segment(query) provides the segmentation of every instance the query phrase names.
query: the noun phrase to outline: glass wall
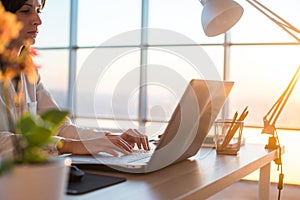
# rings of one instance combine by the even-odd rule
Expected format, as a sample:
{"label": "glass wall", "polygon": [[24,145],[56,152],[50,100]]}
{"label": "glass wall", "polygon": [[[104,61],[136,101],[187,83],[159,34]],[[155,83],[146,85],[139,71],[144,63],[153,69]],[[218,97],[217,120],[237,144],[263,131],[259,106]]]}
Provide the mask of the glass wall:
{"label": "glass wall", "polygon": [[[116,36],[125,32],[130,31],[137,29],[140,29],[141,23],[141,0],[126,0],[128,1],[116,0],[111,1],[103,0],[78,0],[78,47],[89,46],[99,46]],[[121,43],[115,43],[114,45],[140,45],[140,37],[138,34],[137,37],[131,40],[125,41]]]}
{"label": "glass wall", "polygon": [[70,23],[69,25],[70,17],[70,0],[52,0],[46,2],[46,5],[41,14],[42,24],[39,29],[39,34],[36,42],[36,46],[40,48],[47,48],[51,47],[56,48],[66,48],[69,44],[69,35]]}
{"label": "glass wall", "polygon": [[[235,84],[226,105],[228,117],[233,116],[234,112],[243,110],[246,105],[250,110],[244,126],[263,127],[263,117],[283,92],[300,63],[299,57],[300,47],[295,40],[251,6],[245,1],[238,1],[244,8],[244,16],[227,34],[227,43],[224,42],[224,35],[209,38],[205,36],[201,26],[201,14],[202,6],[198,0],[111,0],[50,0],[41,14],[43,21],[36,44],[39,54],[36,60],[41,67],[40,71],[43,81],[51,92],[61,108],[71,110],[74,118],[79,125],[116,129],[123,128],[139,128],[140,124],[146,123],[145,131],[149,136],[162,132],[189,79],[194,78],[234,80]],[[298,83],[276,124],[277,128],[300,129],[300,87]],[[280,1],[264,0],[263,3],[297,27],[300,27],[300,14],[297,9],[297,0]],[[297,148],[297,138],[291,134],[281,134],[287,136],[288,145],[286,156],[295,157],[292,147]],[[260,130],[255,129],[255,134],[249,134],[247,140],[251,142],[253,138],[259,138]],[[287,179],[295,177],[291,169],[286,179],[293,184],[298,181]],[[297,166],[294,162],[289,166]]]}
{"label": "glass wall", "polygon": [[[43,80],[61,107],[72,110],[74,116],[78,121],[96,118],[100,120],[145,121],[167,122],[188,79],[193,78],[222,79],[232,80],[236,83],[227,103],[229,117],[236,111],[248,106],[250,112],[245,123],[249,126],[262,126],[262,118],[276,101],[284,90],[299,65],[298,55],[300,48],[296,41],[245,1],[238,2],[244,7],[244,15],[228,34],[230,38],[229,43],[224,44],[224,35],[209,38],[205,36],[201,26],[201,14],[202,6],[198,1],[166,0],[162,1],[156,0],[116,0],[112,1],[98,0],[53,0],[48,2],[42,13],[43,24],[40,29],[39,37],[36,44],[40,54],[37,58],[37,62],[41,65],[41,74]],[[297,85],[276,125],[279,127],[295,129],[300,128],[299,86]],[[287,3],[265,0],[263,3],[296,26],[300,28],[299,13],[296,9],[296,0],[291,0]],[[74,8],[77,17],[71,22],[70,11]],[[213,74],[207,74],[201,70],[204,65]],[[76,33],[70,31],[70,27],[75,27]],[[224,65],[226,55],[228,65]],[[225,49],[228,54],[224,55]]]}

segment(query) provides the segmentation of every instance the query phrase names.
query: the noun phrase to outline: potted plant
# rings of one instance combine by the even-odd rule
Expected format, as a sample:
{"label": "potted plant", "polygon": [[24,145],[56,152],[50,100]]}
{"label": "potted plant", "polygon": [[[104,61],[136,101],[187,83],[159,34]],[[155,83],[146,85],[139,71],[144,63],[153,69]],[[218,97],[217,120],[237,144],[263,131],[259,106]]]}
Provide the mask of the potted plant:
{"label": "potted plant", "polygon": [[19,103],[24,102],[24,95],[21,91],[15,90],[12,94],[10,89],[12,79],[19,79],[24,73],[32,84],[37,80],[36,75],[37,66],[33,62],[32,57],[36,54],[27,44],[19,56],[17,52],[6,48],[11,40],[17,37],[22,26],[17,20],[15,15],[5,11],[0,1],[0,89],[2,90],[1,99],[2,103],[7,106],[6,112],[8,121],[7,129],[14,133],[10,136],[14,149],[12,155],[7,157],[0,156],[0,199],[10,200],[29,199],[43,199],[56,200],[63,199],[67,183],[70,161],[52,157],[44,151],[45,147],[50,143],[57,130],[68,114],[68,111],[53,110],[48,110],[39,116],[33,114],[28,111],[21,112],[17,112],[16,105],[20,105]]}
{"label": "potted plant", "polygon": [[70,160],[52,157],[45,153],[43,149],[51,140],[57,129],[69,112],[56,110],[52,109],[45,112],[39,116],[33,116],[28,113],[22,114],[16,124],[17,134],[12,138],[15,149],[12,159],[6,159],[0,163],[0,199],[12,200],[25,199],[47,199],[51,200],[54,199],[58,200],[63,198],[67,185],[69,165],[71,164]]}

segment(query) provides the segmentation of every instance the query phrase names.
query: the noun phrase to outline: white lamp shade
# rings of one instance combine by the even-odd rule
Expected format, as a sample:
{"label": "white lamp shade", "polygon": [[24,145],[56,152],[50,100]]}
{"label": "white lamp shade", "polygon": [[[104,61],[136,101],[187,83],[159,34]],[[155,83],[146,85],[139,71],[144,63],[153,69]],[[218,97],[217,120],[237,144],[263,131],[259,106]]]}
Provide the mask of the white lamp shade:
{"label": "white lamp shade", "polygon": [[202,23],[203,29],[206,35],[211,37],[212,36],[216,36],[220,34],[224,33],[227,31],[234,25],[238,22],[242,15],[244,10],[243,9],[239,4],[232,0],[205,0],[207,1],[202,1],[204,8],[203,6],[202,17]]}

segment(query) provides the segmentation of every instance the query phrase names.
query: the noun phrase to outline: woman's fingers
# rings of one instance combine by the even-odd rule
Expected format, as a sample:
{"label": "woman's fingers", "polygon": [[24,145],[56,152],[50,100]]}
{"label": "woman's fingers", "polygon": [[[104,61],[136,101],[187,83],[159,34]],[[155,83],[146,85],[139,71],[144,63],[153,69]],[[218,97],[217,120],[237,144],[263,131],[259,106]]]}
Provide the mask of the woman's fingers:
{"label": "woman's fingers", "polygon": [[112,149],[108,147],[104,148],[102,152],[104,152],[116,157],[120,156],[119,155],[119,153]]}
{"label": "woman's fingers", "polygon": [[142,148],[146,150],[150,150],[149,142],[148,141],[148,137],[140,132],[136,129],[128,129],[128,130],[124,132],[121,136],[122,138],[132,146],[134,146],[136,144],[139,149],[143,149]]}
{"label": "woman's fingers", "polygon": [[101,152],[105,152],[114,156],[118,156],[120,152],[126,155],[132,152],[132,149],[129,144],[128,144],[119,137],[117,136],[109,136],[109,138],[98,138],[80,141],[77,141],[78,145],[77,146],[73,151],[74,154],[92,154]]}
{"label": "woman's fingers", "polygon": [[150,149],[148,139],[148,137],[137,130],[135,129],[128,129],[128,130],[124,132],[121,136],[119,135],[114,135],[110,134],[106,135],[106,137],[92,139],[80,142],[83,145],[82,148],[77,148],[77,152],[81,154],[85,153],[89,153],[91,154],[101,152],[105,152],[114,156],[118,156],[119,152],[126,155],[132,153],[134,145],[136,144],[139,149],[151,150]]}
{"label": "woman's fingers", "polygon": [[139,144],[138,147],[141,149],[143,146],[143,149],[147,150],[151,150],[150,149],[148,138],[147,136],[141,133],[136,129],[133,129],[133,130],[139,137],[139,142],[138,140]]}
{"label": "woman's fingers", "polygon": [[109,135],[107,136],[110,141],[111,142],[119,148],[117,150],[123,153],[127,154],[132,152],[132,148],[130,144],[129,144],[119,136],[117,135]]}

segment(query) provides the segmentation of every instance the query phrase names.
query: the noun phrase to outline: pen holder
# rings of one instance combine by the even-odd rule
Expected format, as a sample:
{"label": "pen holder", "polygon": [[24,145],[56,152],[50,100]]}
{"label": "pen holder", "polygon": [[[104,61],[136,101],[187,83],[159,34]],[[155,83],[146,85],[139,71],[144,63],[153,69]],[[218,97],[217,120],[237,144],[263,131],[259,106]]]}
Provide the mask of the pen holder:
{"label": "pen holder", "polygon": [[243,121],[234,121],[230,119],[226,119],[224,120],[217,120],[214,124],[215,142],[215,146],[217,154],[230,155],[237,155],[240,149],[241,142],[242,136],[243,125]]}

